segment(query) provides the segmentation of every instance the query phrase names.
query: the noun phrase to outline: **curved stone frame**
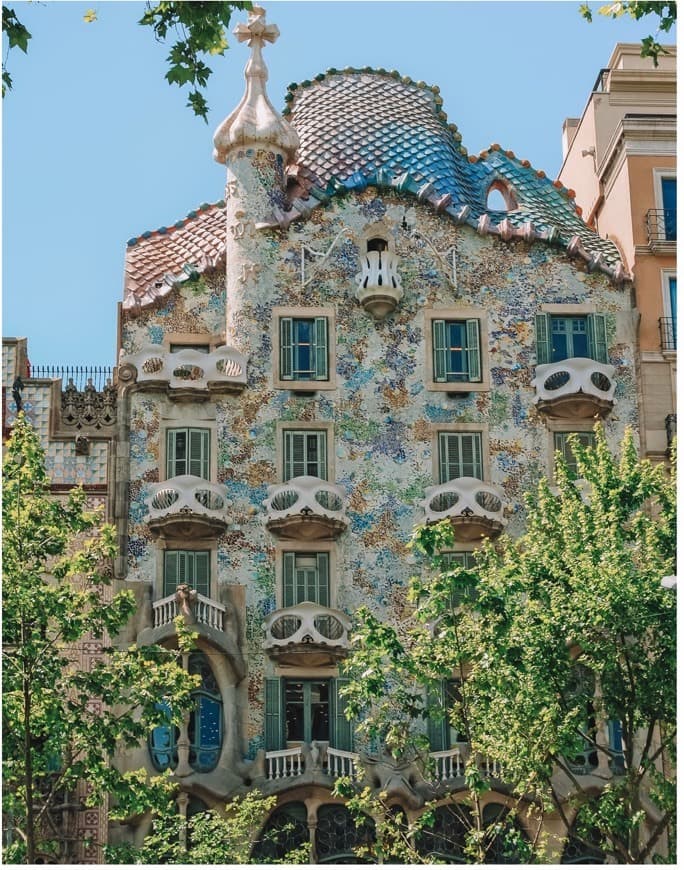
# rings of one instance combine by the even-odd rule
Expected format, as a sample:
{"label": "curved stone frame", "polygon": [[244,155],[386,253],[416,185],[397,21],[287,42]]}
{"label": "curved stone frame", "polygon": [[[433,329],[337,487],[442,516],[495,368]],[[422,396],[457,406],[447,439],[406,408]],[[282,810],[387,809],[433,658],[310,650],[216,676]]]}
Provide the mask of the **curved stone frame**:
{"label": "curved stone frame", "polygon": [[[274,389],[308,393],[312,392],[337,390],[336,358],[336,313],[334,308],[330,307],[282,306],[273,306],[271,313],[272,381]],[[328,321],[328,380],[283,380],[280,376],[280,319],[289,317],[303,319],[310,319],[324,316]]]}
{"label": "curved stone frame", "polygon": [[[453,393],[486,392],[491,389],[490,376],[490,357],[489,340],[490,328],[488,311],[481,308],[462,306],[461,307],[429,308],[424,308],[425,370],[425,386],[428,391]],[[442,383],[434,380],[433,331],[432,322],[441,319],[452,321],[475,319],[479,320],[480,330],[479,336],[480,342],[480,349],[481,381],[453,382]]]}
{"label": "curved stone frame", "polygon": [[284,435],[285,431],[306,432],[326,432],[326,450],[327,482],[336,484],[335,449],[335,426],[333,422],[301,420],[291,420],[285,421],[277,420],[276,425],[276,437],[275,460],[277,481],[285,484],[284,469]]}
{"label": "curved stone frame", "polygon": [[275,544],[275,588],[276,610],[284,610],[283,595],[283,555],[286,551],[301,554],[324,552],[328,553],[329,587],[329,605],[330,609],[336,609],[338,585],[337,577],[338,565],[338,556],[336,542],[329,540],[306,541],[292,540],[278,540]]}
{"label": "curved stone frame", "polygon": [[216,484],[218,479],[218,442],[216,412],[216,406],[212,403],[191,404],[168,402],[162,406],[159,423],[159,482],[168,481],[167,474],[167,430],[188,428],[209,430],[209,457],[208,482]]}

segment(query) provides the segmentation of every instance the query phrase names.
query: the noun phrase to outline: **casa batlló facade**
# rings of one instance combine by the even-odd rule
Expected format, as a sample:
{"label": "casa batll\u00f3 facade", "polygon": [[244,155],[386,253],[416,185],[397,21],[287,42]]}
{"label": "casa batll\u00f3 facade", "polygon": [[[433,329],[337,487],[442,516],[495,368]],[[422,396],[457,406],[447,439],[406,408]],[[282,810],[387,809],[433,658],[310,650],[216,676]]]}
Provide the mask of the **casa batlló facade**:
{"label": "casa batll\u00f3 facade", "polygon": [[[443,114],[438,89],[383,70],[330,70],[288,90],[283,114],[267,98],[263,47],[279,35],[257,6],[234,32],[250,49],[244,98],[215,132],[213,157],[227,167],[224,199],[201,206],[177,223],[132,239],[127,244],[124,299],[120,307],[116,408],[108,432],[90,445],[90,457],[106,452],[102,478],[122,549],[115,576],[137,596],[138,615],[122,642],[175,644],[174,618],[181,613],[198,636],[197,649],[184,663],[202,678],[196,710],[180,729],[157,728],[147,744],[116,759],[123,768],[174,769],[186,815],[227,801],[256,787],[279,798],[273,821],[290,820],[289,846],[310,841],[312,862],[350,861],[360,833],[331,789],[338,775],[362,777],[414,817],[428,800],[460,790],[468,750],[444,723],[429,729],[435,767],[430,774],[359,742],[344,714],[342,662],[349,650],[353,614],[363,604],[392,625],[411,627],[413,610],[406,599],[409,578],[424,569],[405,547],[416,525],[450,517],[457,541],[453,559],[466,566],[482,539],[524,530],[523,496],[552,471],[554,450],[565,450],[567,433],[580,432],[587,441],[598,417],[615,449],[628,425],[638,430],[634,312],[630,284],[616,248],[584,226],[570,191],[497,145],[476,156],[467,154],[458,131]],[[506,802],[499,770],[484,759],[490,817]],[[607,758],[586,757],[576,772],[587,788],[611,774]],[[150,818],[111,827],[109,840],[143,839]],[[619,751],[619,736],[604,723],[607,741]],[[550,857],[560,861],[559,841],[550,837]]]}

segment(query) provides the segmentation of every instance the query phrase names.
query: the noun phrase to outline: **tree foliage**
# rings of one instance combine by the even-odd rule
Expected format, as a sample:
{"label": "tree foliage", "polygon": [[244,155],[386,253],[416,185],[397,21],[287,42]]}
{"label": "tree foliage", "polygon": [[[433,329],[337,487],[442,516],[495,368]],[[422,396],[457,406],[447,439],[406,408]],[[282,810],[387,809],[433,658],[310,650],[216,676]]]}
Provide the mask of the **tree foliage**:
{"label": "tree foliage", "polygon": [[[467,837],[470,860],[484,860],[477,848],[488,836],[477,802],[490,787],[477,760],[485,757],[500,765],[511,794],[532,812],[528,829],[550,812],[558,814],[570,834],[621,864],[653,861],[666,831],[673,842],[675,784],[672,769],[675,734],[676,596],[662,585],[662,578],[675,572],[675,482],[663,468],[639,459],[630,433],[625,437],[619,458],[611,456],[603,430],[597,426],[595,447],[573,446],[581,482],[577,482],[559,454],[555,489],[544,479],[528,502],[527,531],[518,541],[505,537],[481,548],[476,570],[444,570],[442,551],[455,548],[450,523],[418,528],[412,545],[431,562],[427,575],[413,580],[409,596],[415,604],[418,628],[403,635],[363,610],[348,666],[351,683],[347,709],[362,718],[361,731],[384,740],[392,754],[426,759],[428,748],[423,725],[445,714],[435,699],[444,680],[458,678],[460,686],[448,709],[448,718],[472,749],[464,772],[474,822]],[[606,785],[597,797],[589,799],[578,773],[578,758],[589,758]],[[609,740],[608,722],[620,723],[622,748]]]}
{"label": "tree foliage", "polygon": [[[656,15],[658,19],[658,28],[656,33],[642,38],[641,57],[651,57],[655,66],[658,66],[658,58],[668,52],[658,40],[660,33],[669,33],[677,18],[677,9],[676,2],[650,2],[650,0],[619,0],[602,6],[598,10],[598,14],[615,19],[627,15],[638,21],[649,15]],[[588,4],[584,3],[580,7],[580,14],[590,23],[593,19],[593,13]]]}
{"label": "tree foliage", "polygon": [[[80,780],[88,786],[87,806],[101,806],[111,801],[114,818],[140,813],[169,800],[166,777],[148,778],[144,771],[118,772],[109,762],[117,746],[138,746],[167,713],[159,709],[159,699],[168,699],[178,720],[188,705],[195,680],[177,665],[176,654],[157,646],[116,650],[110,643],[134,613],[135,603],[131,592],[110,593],[110,564],[115,551],[114,528],[101,524],[100,512],[89,509],[84,491],[74,488],[64,500],[50,494],[44,452],[33,429],[20,411],[5,450],[3,466],[3,811],[10,822],[4,857],[9,862],[34,864],[37,858],[59,862],[71,859],[55,817],[55,806],[74,793]],[[80,652],[85,644],[101,644],[102,652],[87,670],[82,669]]]}
{"label": "tree foliage", "polygon": [[[244,0],[233,0],[229,2],[191,2],[147,2],[144,15],[137,23],[151,29],[157,42],[174,39],[167,59],[168,67],[165,77],[169,83],[190,88],[187,106],[206,121],[209,107],[203,94],[213,70],[204,62],[207,56],[223,55],[228,47],[227,32],[233,10],[252,9],[252,3]],[[13,9],[3,6],[3,30],[8,36],[8,52],[17,46],[26,54],[31,34],[19,20]],[[4,59],[2,71],[3,95],[12,88],[12,81]],[[97,20],[97,13],[91,9],[86,12],[83,19],[87,24]]]}

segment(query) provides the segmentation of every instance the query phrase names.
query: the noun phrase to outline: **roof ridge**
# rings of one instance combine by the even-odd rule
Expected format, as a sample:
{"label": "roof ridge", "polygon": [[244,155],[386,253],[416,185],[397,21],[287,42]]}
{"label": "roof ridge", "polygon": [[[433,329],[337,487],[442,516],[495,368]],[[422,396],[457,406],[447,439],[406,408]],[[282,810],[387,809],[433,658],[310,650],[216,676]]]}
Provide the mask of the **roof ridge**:
{"label": "roof ridge", "polygon": [[127,247],[132,247],[142,240],[146,240],[157,235],[167,235],[175,230],[180,229],[197,218],[201,212],[205,212],[213,208],[225,208],[225,200],[221,199],[214,203],[204,202],[194,209],[188,212],[185,218],[180,219],[171,225],[167,226],[162,226],[154,230],[148,230],[136,236],[129,239],[126,244]]}

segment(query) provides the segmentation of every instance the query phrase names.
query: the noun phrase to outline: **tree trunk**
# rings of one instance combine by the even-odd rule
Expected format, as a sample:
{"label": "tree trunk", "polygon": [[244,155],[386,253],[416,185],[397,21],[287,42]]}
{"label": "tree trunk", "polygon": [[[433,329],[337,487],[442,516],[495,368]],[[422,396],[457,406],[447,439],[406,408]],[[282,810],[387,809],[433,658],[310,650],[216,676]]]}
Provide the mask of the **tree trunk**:
{"label": "tree trunk", "polygon": [[35,816],[34,809],[32,753],[31,728],[31,691],[28,677],[24,675],[23,684],[24,743],[25,787],[26,813],[26,863],[32,865],[36,863]]}

